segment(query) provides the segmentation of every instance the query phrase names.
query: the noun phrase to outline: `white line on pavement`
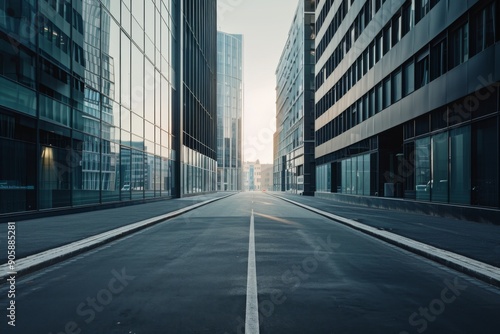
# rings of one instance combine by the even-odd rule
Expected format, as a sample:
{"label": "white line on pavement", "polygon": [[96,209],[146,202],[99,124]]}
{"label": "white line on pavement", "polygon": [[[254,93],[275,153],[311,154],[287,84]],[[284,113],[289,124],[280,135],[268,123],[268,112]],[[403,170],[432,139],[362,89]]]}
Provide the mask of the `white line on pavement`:
{"label": "white line on pavement", "polygon": [[246,311],[245,328],[245,334],[259,334],[259,322],[258,305],[257,282],[256,274],[255,251],[254,221],[253,208],[250,221],[249,244],[248,260],[247,281]]}

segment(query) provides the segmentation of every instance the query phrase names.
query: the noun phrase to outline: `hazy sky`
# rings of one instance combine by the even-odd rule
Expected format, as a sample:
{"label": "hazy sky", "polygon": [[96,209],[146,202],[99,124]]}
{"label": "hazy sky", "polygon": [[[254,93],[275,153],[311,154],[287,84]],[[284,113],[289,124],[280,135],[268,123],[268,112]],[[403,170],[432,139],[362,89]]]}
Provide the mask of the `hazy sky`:
{"label": "hazy sky", "polygon": [[259,159],[261,163],[272,163],[273,149],[273,134],[275,130],[275,88],[276,84],[275,73],[299,0],[218,0],[218,29],[224,32],[244,35],[244,140],[243,145],[245,161],[252,161]]}

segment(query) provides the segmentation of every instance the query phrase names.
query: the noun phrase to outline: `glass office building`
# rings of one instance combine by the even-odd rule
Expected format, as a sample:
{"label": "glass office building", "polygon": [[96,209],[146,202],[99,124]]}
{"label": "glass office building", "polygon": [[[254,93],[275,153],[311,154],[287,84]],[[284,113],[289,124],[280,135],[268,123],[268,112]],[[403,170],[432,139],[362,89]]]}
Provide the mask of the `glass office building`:
{"label": "glass office building", "polygon": [[181,196],[200,193],[216,191],[217,151],[217,120],[216,116],[217,108],[217,30],[216,26],[217,18],[217,0],[182,0],[182,20],[180,36],[182,45],[181,62],[182,71],[180,80],[182,84],[181,107],[182,116],[180,121],[182,132],[180,147],[181,155]]}
{"label": "glass office building", "polygon": [[314,193],[315,184],[314,137],[314,55],[315,25],[314,13],[315,1],[307,0],[300,0],[276,72],[276,132],[274,136],[273,169],[273,187],[275,191],[284,191],[309,195]]}
{"label": "glass office building", "polygon": [[[181,172],[181,160],[196,166],[207,161],[193,153],[181,151],[185,146],[180,135],[181,115],[192,112],[191,106],[184,103],[184,111],[180,107],[185,100],[181,89],[188,70],[181,71],[182,34],[190,19],[200,16],[193,9],[195,1],[67,0],[8,0],[0,2],[0,154],[0,214],[82,206],[97,206],[107,203],[177,196],[192,192],[181,180],[189,175]],[[195,22],[204,25],[202,30],[215,32],[215,0],[206,3],[211,20],[204,15]],[[215,99],[215,94],[202,90],[207,98]],[[197,138],[210,134],[196,133]],[[215,114],[215,105],[210,110]]]}
{"label": "glass office building", "polygon": [[318,2],[316,10],[316,133],[317,195],[331,197],[353,196],[394,197],[415,201],[498,208],[500,204],[499,189],[500,31],[499,26],[500,0],[458,1],[430,0],[324,0]]}
{"label": "glass office building", "polygon": [[217,69],[217,148],[218,152],[217,157],[218,164],[217,175],[217,190],[226,191],[233,191],[242,190],[242,135],[243,105],[243,36],[238,34],[230,34],[219,31],[217,37],[217,48],[218,52]]}

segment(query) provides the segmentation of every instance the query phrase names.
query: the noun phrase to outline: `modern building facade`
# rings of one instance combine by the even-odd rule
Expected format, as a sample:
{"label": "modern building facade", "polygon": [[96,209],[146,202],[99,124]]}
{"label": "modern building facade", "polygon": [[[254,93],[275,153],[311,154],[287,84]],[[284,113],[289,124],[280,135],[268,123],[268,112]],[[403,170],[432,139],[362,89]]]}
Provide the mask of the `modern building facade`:
{"label": "modern building facade", "polygon": [[314,133],[314,87],[315,15],[314,10],[316,1],[308,0],[301,0],[298,5],[292,25],[276,71],[276,125],[275,142],[273,155],[274,173],[274,190],[313,195],[315,187]]}
{"label": "modern building facade", "polygon": [[0,2],[0,153],[0,214],[62,208],[178,196],[198,192],[215,190],[216,150],[215,135],[216,1],[184,1],[78,0],[36,1],[23,0]]}
{"label": "modern building facade", "polygon": [[217,190],[222,191],[235,191],[242,190],[242,131],[243,109],[243,36],[239,34],[230,34],[219,31],[217,37],[217,50],[218,54],[217,71],[217,176]]}
{"label": "modern building facade", "polygon": [[179,145],[182,152],[180,158],[182,167],[181,178],[181,196],[192,194],[216,191],[217,151],[217,84],[217,31],[216,27],[217,17],[217,0],[200,1],[194,0],[182,0],[182,21],[180,34],[182,46],[179,53],[182,71],[180,81],[183,87],[180,98],[182,117],[182,141]]}
{"label": "modern building facade", "polygon": [[458,1],[432,0],[369,0],[363,1],[341,0],[324,0],[318,2],[316,10],[316,133],[317,195],[340,198],[347,196],[397,197],[412,201],[496,208],[500,207],[499,196],[499,135],[500,31],[499,26],[500,0]]}

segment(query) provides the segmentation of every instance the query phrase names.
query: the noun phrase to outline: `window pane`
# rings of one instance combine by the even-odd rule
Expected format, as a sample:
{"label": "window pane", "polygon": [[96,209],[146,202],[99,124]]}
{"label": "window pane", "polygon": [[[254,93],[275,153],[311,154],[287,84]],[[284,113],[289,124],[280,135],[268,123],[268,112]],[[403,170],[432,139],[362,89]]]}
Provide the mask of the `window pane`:
{"label": "window pane", "polygon": [[495,207],[499,206],[498,198],[498,155],[492,152],[498,152],[498,134],[496,129],[497,123],[487,120],[473,125],[473,145],[474,149],[472,158],[473,164],[472,191],[472,204],[478,205]]}
{"label": "window pane", "polygon": [[388,79],[384,80],[383,89],[384,93],[383,100],[383,107],[384,109],[388,107],[391,103],[391,81],[389,77]]}
{"label": "window pane", "polygon": [[364,183],[363,190],[363,195],[368,196],[370,195],[370,155],[368,154],[364,155],[363,170],[363,180],[364,178],[363,185]]}
{"label": "window pane", "polygon": [[429,58],[428,54],[417,57],[419,58],[416,64],[415,73],[416,80],[415,84],[415,88],[417,89],[422,87],[428,83],[429,81]]}
{"label": "window pane", "polygon": [[392,101],[393,103],[401,99],[402,97],[402,74],[401,70],[400,70],[393,74],[392,81]]}
{"label": "window pane", "polygon": [[128,37],[122,32],[121,37],[121,76],[120,74],[121,80],[121,101],[124,106],[130,108],[130,64],[130,41]]}
{"label": "window pane", "polygon": [[402,21],[402,36],[406,35],[411,29],[413,25],[413,12],[411,3],[410,3],[403,8]]}
{"label": "window pane", "polygon": [[144,78],[144,57],[140,50],[132,43],[132,84],[131,89],[132,107],[132,111],[136,113],[141,116],[145,115],[144,114],[144,109],[143,105],[144,101],[144,84],[143,86]]}
{"label": "window pane", "polygon": [[413,61],[403,66],[403,95],[406,96],[414,91],[414,85],[415,81],[414,76],[414,63]]}
{"label": "window pane", "polygon": [[446,38],[431,48],[431,81],[437,78],[446,72],[447,46],[447,42]]}
{"label": "window pane", "polygon": [[390,50],[391,46],[391,30],[390,23],[388,26],[384,28],[383,35],[383,53],[384,55]]}
{"label": "window pane", "polygon": [[451,166],[450,189],[450,203],[466,204],[470,204],[471,198],[471,130],[470,126],[460,128],[450,131],[451,145]]}
{"label": "window pane", "polygon": [[352,159],[357,162],[356,163],[354,170],[353,180],[354,179],[356,183],[356,194],[361,195],[363,194],[363,180],[364,182],[363,173],[363,156],[359,156],[355,158]]}
{"label": "window pane", "polygon": [[431,191],[432,201],[437,202],[448,202],[448,133],[446,132],[432,137],[432,168]]}
{"label": "window pane", "polygon": [[431,185],[430,170],[430,137],[420,139],[415,141],[415,166],[416,200],[430,200]]}

